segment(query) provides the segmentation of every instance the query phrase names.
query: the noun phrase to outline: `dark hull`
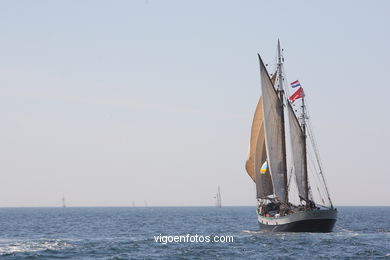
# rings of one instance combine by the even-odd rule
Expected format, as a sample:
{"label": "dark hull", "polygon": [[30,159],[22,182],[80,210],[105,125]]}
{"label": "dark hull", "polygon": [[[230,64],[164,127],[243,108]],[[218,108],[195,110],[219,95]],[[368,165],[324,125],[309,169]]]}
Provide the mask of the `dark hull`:
{"label": "dark hull", "polygon": [[261,230],[265,230],[275,232],[320,232],[324,233],[328,232],[332,232],[334,226],[336,221],[335,219],[313,219],[311,220],[305,220],[293,222],[285,224],[277,225],[270,225],[259,223]]}
{"label": "dark hull", "polygon": [[333,209],[325,210],[316,210],[309,210],[293,213],[286,216],[280,217],[272,217],[258,216],[260,228],[263,230],[275,232],[320,232],[324,233],[332,231],[336,221],[337,217],[337,210]]}

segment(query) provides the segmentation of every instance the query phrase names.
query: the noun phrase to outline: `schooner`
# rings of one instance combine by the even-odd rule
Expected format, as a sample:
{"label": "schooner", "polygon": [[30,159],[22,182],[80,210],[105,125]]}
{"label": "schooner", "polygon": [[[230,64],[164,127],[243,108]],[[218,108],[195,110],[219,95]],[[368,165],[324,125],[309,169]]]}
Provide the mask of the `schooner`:
{"label": "schooner", "polygon": [[[256,184],[256,194],[258,205],[257,211],[260,227],[265,230],[289,232],[331,232],[337,218],[337,211],[333,206],[326,184],[321,163],[307,112],[305,101],[305,94],[298,80],[290,84],[294,88],[299,87],[293,95],[289,96],[289,90],[284,82],[285,78],[283,64],[284,60],[279,40],[278,43],[278,54],[276,64],[276,71],[273,75],[269,74],[259,54],[261,86],[262,95],[258,102],[252,123],[249,154],[245,166],[248,174]],[[289,194],[295,189],[295,194]],[[297,105],[301,109],[296,109]]]}

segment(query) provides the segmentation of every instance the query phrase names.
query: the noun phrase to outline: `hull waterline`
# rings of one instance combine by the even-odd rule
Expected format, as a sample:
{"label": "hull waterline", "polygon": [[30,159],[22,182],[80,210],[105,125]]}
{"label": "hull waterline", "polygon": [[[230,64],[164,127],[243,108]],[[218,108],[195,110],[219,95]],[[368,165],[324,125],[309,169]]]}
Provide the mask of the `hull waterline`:
{"label": "hull waterline", "polygon": [[332,232],[334,226],[337,219],[337,210],[333,209],[327,210],[315,210],[303,211],[291,214],[286,216],[280,217],[270,217],[258,216],[259,225],[261,230],[265,230],[275,232],[322,232],[320,233]]}

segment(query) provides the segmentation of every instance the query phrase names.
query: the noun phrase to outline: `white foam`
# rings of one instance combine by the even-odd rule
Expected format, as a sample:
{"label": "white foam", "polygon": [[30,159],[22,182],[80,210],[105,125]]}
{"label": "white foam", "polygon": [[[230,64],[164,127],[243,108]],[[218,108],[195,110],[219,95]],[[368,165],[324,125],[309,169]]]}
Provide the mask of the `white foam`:
{"label": "white foam", "polygon": [[2,243],[0,246],[0,255],[12,254],[15,253],[34,252],[48,250],[59,250],[70,247],[72,245],[63,240],[56,239],[54,240],[48,240],[26,241],[9,241],[4,244],[2,244],[6,241],[2,241]]}
{"label": "white foam", "polygon": [[258,230],[256,231],[247,230],[243,230],[240,232],[251,234],[259,234],[264,233]]}

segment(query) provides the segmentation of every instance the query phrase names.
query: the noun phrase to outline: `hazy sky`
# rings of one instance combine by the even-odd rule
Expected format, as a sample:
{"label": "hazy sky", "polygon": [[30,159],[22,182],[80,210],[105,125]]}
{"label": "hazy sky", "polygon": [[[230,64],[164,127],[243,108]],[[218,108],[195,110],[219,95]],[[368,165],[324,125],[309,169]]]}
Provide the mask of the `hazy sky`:
{"label": "hazy sky", "polygon": [[276,54],[276,44],[279,37],[285,50],[285,67],[289,82],[299,78],[305,89],[331,195],[336,205],[390,205],[390,174],[389,165],[390,129],[388,72],[390,63],[390,1],[100,1],[0,1],[0,206],[59,206],[64,193],[69,206],[130,206],[134,200],[136,205],[187,205],[213,205],[215,192],[220,184],[223,205],[255,205],[255,187],[244,168],[253,113],[260,93],[259,67],[256,52],[260,53],[266,62],[272,62]]}

